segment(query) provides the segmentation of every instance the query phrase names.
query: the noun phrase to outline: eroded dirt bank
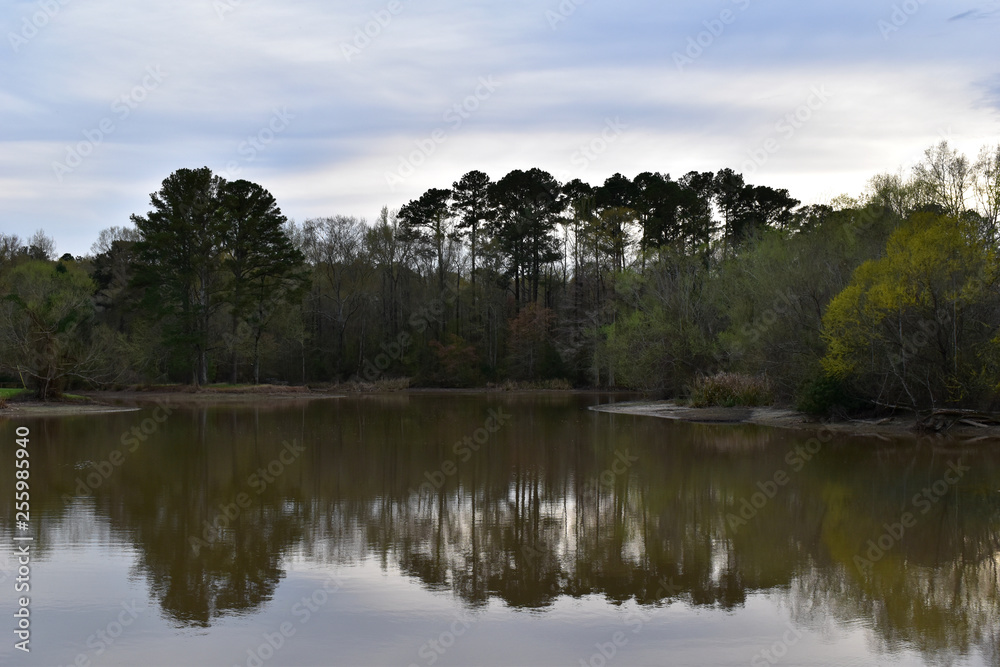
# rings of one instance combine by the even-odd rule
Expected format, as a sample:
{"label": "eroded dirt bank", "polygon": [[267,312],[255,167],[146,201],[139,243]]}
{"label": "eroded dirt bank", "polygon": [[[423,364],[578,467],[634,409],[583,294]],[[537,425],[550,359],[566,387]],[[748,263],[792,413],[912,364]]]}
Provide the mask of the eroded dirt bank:
{"label": "eroded dirt bank", "polygon": [[820,421],[791,409],[772,407],[721,407],[693,408],[670,401],[638,401],[592,406],[592,410],[604,412],[654,417],[695,423],[718,424],[753,424],[770,427],[806,430],[818,430],[824,428],[838,433],[886,438],[915,438],[929,435],[966,442],[975,441],[1000,441],[1000,426],[971,424],[955,422],[939,433],[928,433],[917,428],[915,417],[895,417],[868,420]]}

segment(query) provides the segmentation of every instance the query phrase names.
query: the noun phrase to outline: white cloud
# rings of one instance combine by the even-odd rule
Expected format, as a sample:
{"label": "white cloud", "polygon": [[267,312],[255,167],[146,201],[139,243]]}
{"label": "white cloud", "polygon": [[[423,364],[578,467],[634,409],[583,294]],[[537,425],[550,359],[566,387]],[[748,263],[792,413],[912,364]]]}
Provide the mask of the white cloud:
{"label": "white cloud", "polygon": [[[952,143],[972,156],[983,143],[996,143],[997,78],[989,48],[998,17],[948,21],[957,12],[928,4],[884,40],[877,22],[892,12],[892,3],[751,3],[692,65],[679,72],[671,56],[731,2],[709,7],[701,2],[606,4],[584,3],[553,31],[544,13],[560,4],[524,0],[420,3],[400,0],[402,9],[385,22],[389,0],[347,4],[312,1],[232,0],[181,3],[158,0],[140,5],[92,0],[68,3],[26,44],[0,54],[7,72],[0,93],[0,230],[44,227],[68,251],[83,254],[102,227],[127,223],[129,213],[142,213],[157,184],[176,168],[208,165],[221,174],[234,161],[243,176],[272,189],[287,216],[298,218],[344,213],[374,218],[382,204],[395,208],[431,187],[444,187],[472,168],[498,178],[513,168],[542,167],[558,175],[598,183],[617,171],[630,176],[646,170],[672,173],[745,166],[769,139],[780,142],[747,180],[787,188],[799,199],[815,202],[844,191],[856,194],[870,176],[911,161],[950,127]],[[60,184],[51,167],[109,116],[116,129]],[[439,127],[447,136],[413,175],[391,190],[384,177]],[[113,115],[111,103],[141,85],[148,68],[160,66],[167,76],[124,120]],[[475,91],[481,77],[492,77],[501,85],[456,127],[444,115]],[[830,98],[789,136],[775,124],[807,101],[814,87],[829,89]],[[249,161],[244,142],[266,129],[275,109],[287,108],[295,118]],[[592,159],[573,159],[615,117],[629,128]],[[7,26],[17,26],[37,5],[17,2],[0,10]],[[348,61],[343,50],[367,24],[374,38]]]}

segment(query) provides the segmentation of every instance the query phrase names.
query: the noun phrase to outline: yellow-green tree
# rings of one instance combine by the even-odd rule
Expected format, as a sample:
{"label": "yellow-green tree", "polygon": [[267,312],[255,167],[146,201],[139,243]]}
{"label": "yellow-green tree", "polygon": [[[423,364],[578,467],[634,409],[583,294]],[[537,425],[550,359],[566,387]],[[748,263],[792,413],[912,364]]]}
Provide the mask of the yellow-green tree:
{"label": "yellow-green tree", "polygon": [[850,381],[877,403],[924,408],[945,405],[991,405],[1000,381],[997,369],[1000,315],[996,283],[996,258],[994,250],[981,241],[973,225],[951,217],[917,213],[891,235],[883,257],[866,262],[856,270],[849,285],[831,301],[823,318],[823,334],[828,350],[821,364],[829,374]]}
{"label": "yellow-green tree", "polygon": [[105,328],[94,327],[93,283],[84,270],[71,261],[55,263],[43,260],[29,260],[18,265],[6,276],[0,294],[0,369],[18,377],[25,386],[35,391],[39,398],[46,399],[59,396],[69,381],[103,382],[114,380],[123,370],[114,363],[121,360],[116,350],[119,337]]}

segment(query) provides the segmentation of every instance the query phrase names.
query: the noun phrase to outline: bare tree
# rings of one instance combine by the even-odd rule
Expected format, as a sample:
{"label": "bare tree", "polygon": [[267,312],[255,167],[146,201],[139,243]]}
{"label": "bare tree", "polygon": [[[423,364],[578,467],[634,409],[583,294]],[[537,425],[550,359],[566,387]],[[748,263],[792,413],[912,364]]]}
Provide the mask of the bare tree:
{"label": "bare tree", "polygon": [[973,187],[979,208],[980,214],[983,218],[985,236],[994,245],[997,241],[997,226],[1000,219],[1000,144],[993,146],[984,146],[981,150],[974,166],[974,183]]}
{"label": "bare tree", "polygon": [[364,304],[364,284],[370,264],[365,259],[365,233],[367,226],[364,220],[357,217],[339,215],[335,216],[306,220],[303,226],[304,250],[308,259],[325,282],[325,288],[320,291],[321,298],[330,303],[330,310],[326,317],[333,322],[335,328],[337,363],[343,368],[345,361],[347,328]]}
{"label": "bare tree", "polygon": [[27,240],[28,254],[32,259],[47,260],[52,260],[55,258],[56,246],[55,242],[52,238],[47,236],[43,230],[39,229]]}
{"label": "bare tree", "polygon": [[136,227],[112,226],[100,231],[97,239],[91,246],[90,251],[92,255],[97,255],[111,252],[116,242],[134,243],[139,241],[143,238]]}
{"label": "bare tree", "polygon": [[972,183],[972,170],[967,158],[956,150],[951,148],[946,140],[942,140],[939,144],[925,150],[925,159],[914,167],[914,177],[921,205],[939,205],[946,214],[956,217],[962,216],[966,210],[966,202],[968,191]]}

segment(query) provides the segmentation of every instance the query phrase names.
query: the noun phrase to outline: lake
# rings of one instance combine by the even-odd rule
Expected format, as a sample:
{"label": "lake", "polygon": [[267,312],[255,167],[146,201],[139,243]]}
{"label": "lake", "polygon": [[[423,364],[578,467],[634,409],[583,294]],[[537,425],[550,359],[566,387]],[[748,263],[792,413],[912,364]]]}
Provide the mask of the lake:
{"label": "lake", "polygon": [[[599,394],[413,393],[302,400],[278,398],[222,405],[146,405],[139,412],[1,421],[0,535],[0,662],[5,665],[569,665],[1000,665],[1000,448],[926,438],[904,442],[738,425],[702,425],[587,410],[618,398]],[[15,525],[16,427],[30,429],[30,523],[25,532]],[[21,596],[29,596],[30,654],[16,648]],[[30,576],[19,576],[19,549],[30,544]],[[23,577],[31,592],[14,592]]]}

